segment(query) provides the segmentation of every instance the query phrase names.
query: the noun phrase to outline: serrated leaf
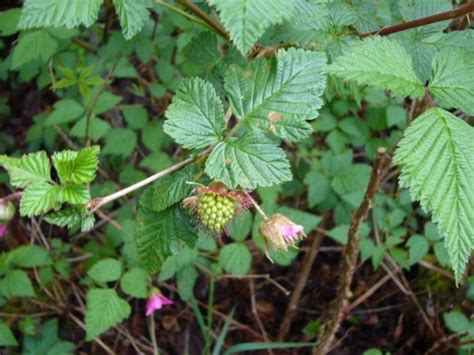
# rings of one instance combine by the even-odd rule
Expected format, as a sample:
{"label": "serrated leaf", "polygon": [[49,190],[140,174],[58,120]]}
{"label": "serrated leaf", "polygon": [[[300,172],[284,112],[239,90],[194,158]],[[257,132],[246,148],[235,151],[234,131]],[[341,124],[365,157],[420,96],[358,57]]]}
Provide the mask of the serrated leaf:
{"label": "serrated leaf", "polygon": [[464,49],[459,48],[457,49],[451,49],[439,52],[433,60],[433,77],[428,88],[433,94],[436,100],[439,100],[444,106],[458,108],[471,115],[474,115],[474,80],[472,80],[474,76],[474,54]]}
{"label": "serrated leaf", "polygon": [[52,260],[50,256],[48,251],[42,247],[33,244],[29,245],[22,246],[11,251],[11,258],[12,263],[18,266],[23,267],[35,267],[48,265],[52,263]]}
{"label": "serrated leaf", "polygon": [[34,334],[25,336],[23,340],[23,353],[30,355],[69,355],[75,353],[75,345],[70,342],[62,341],[58,336],[58,319],[52,319],[40,325],[35,325]]}
{"label": "serrated leaf", "polygon": [[22,35],[19,41],[13,50],[12,55],[12,69],[17,69],[25,64],[33,61],[40,60],[46,63],[55,52],[58,46],[58,42],[45,30],[36,30],[38,31],[29,32]]}
{"label": "serrated leaf", "polygon": [[88,276],[92,278],[95,281],[99,283],[104,283],[118,280],[121,276],[122,272],[122,265],[119,260],[108,258],[110,259],[105,259],[98,262],[91,267],[88,272]]}
{"label": "serrated leaf", "polygon": [[272,142],[267,138],[259,133],[250,131],[240,138],[232,138],[224,142],[218,144],[211,153],[206,162],[205,170],[209,177],[215,180],[220,180],[230,188],[233,189],[239,186],[243,188],[253,189],[258,186],[270,186],[291,180],[292,176],[289,163],[283,150]]}
{"label": "serrated leaf", "polygon": [[245,275],[249,271],[251,264],[252,257],[250,252],[244,243],[232,243],[225,246],[220,250],[219,257],[219,263],[222,268],[226,271],[234,275]]}
{"label": "serrated leaf", "polygon": [[131,307],[127,302],[118,296],[116,291],[112,289],[90,289],[87,294],[87,307],[85,320],[86,332],[86,340],[89,341],[97,337],[112,327],[120,323],[129,317],[131,312]]}
{"label": "serrated leaf", "polygon": [[180,245],[184,243],[190,247],[194,247],[197,240],[197,235],[189,221],[188,217],[179,205],[172,206],[165,210],[160,212],[153,211],[152,206],[152,190],[148,189],[143,193],[137,215],[137,225],[136,242],[138,254],[141,262],[143,266],[148,272],[153,273],[158,271],[166,258],[179,251]]}
{"label": "serrated leaf", "polygon": [[147,9],[149,1],[145,0],[112,0],[119,18],[120,24],[122,28],[122,33],[126,39],[130,39],[140,31],[149,17],[148,9]]}
{"label": "serrated leaf", "polygon": [[100,146],[91,146],[83,149],[78,152],[68,150],[55,153],[52,157],[53,163],[58,173],[60,179],[62,183],[84,184],[92,182],[95,178],[98,165],[98,157],[100,153]]}
{"label": "serrated leaf", "polygon": [[78,225],[81,221],[83,213],[82,209],[79,207],[72,207],[60,211],[54,212],[44,217],[44,218],[48,223],[56,225],[60,227],[66,227],[71,229]]}
{"label": "serrated leaf", "polygon": [[397,42],[388,38],[375,36],[364,40],[356,44],[351,48],[350,52],[337,58],[334,64],[330,65],[330,72],[339,77],[346,80],[354,80],[360,84],[365,84],[374,86],[381,89],[391,90],[394,95],[403,96],[410,96],[416,98],[420,98],[424,96],[424,88],[422,83],[414,71],[411,57],[401,45]]}
{"label": "serrated leaf", "polygon": [[4,278],[0,282],[0,294],[1,294],[8,298],[15,297],[34,297],[35,293],[31,281],[28,276],[27,273],[21,270],[11,270],[6,273]]}
{"label": "serrated leaf", "polygon": [[30,184],[24,191],[20,203],[20,216],[27,217],[37,216],[41,214],[57,208],[60,206],[64,198],[61,187],[46,182]]}
{"label": "serrated leaf", "polygon": [[305,121],[315,119],[323,102],[321,97],[326,85],[326,58],[320,53],[307,51],[300,49],[290,49],[286,51],[280,51],[277,57],[277,62],[268,62],[262,59],[253,62],[245,69],[232,65],[225,76],[225,88],[229,95],[234,114],[241,119],[245,119],[251,122],[253,126],[266,130],[289,141],[299,141],[311,134],[313,128]]}
{"label": "serrated leaf", "polygon": [[224,117],[224,111],[222,103],[213,86],[209,83],[197,77],[193,78],[183,79],[171,105],[167,108],[166,115],[167,119],[164,125],[164,131],[185,148],[192,149],[197,149],[206,147],[219,141],[222,137],[226,124]]}
{"label": "serrated leaf", "polygon": [[162,211],[179,202],[189,195],[193,187],[188,182],[192,180],[191,169],[186,168],[158,180],[152,188],[153,193],[152,202],[152,209],[158,212]]}
{"label": "serrated leaf", "polygon": [[75,121],[84,113],[84,109],[77,101],[70,99],[64,99],[59,101],[54,104],[54,109],[48,117],[45,122],[45,126],[54,126],[52,125],[67,123]]}
{"label": "serrated leaf", "polygon": [[285,0],[208,0],[209,3],[217,8],[220,14],[220,18],[226,29],[229,31],[232,41],[243,55],[246,55],[253,45],[264,33],[270,26],[281,23],[286,19],[291,18],[295,10],[294,4]]}
{"label": "serrated leaf", "polygon": [[22,29],[40,27],[61,27],[74,28],[80,25],[91,26],[97,19],[100,8],[103,0],[25,0],[22,10],[20,21],[18,26]]}
{"label": "serrated leaf", "polygon": [[74,205],[78,205],[85,204],[90,201],[91,198],[89,189],[86,185],[68,184],[64,186],[61,186],[63,201]]}
{"label": "serrated leaf", "polygon": [[136,133],[132,130],[123,128],[112,128],[108,133],[105,138],[106,142],[102,152],[105,154],[110,154],[119,155],[125,158],[131,154],[135,148],[137,143],[137,137]]}
{"label": "serrated leaf", "polygon": [[469,320],[466,316],[466,315],[458,311],[450,311],[452,312],[447,312],[443,314],[443,319],[446,325],[449,329],[450,330],[455,333],[462,333],[468,331],[470,328],[470,324]]}
{"label": "serrated leaf", "polygon": [[7,324],[2,321],[0,321],[0,346],[18,346],[18,343],[15,337],[10,329]]}
{"label": "serrated leaf", "polygon": [[466,123],[448,112],[441,109],[430,109],[416,119],[406,131],[403,138],[400,142],[394,158],[394,163],[401,166],[400,186],[409,188],[413,200],[418,200],[425,211],[430,211],[434,222],[438,224],[440,234],[444,236],[451,263],[458,281],[461,277],[473,247],[474,231],[474,202],[472,198],[474,191],[474,158],[469,152],[474,151],[474,129]]}
{"label": "serrated leaf", "polygon": [[51,180],[50,170],[51,170],[50,162],[47,155],[43,150],[39,152],[25,155],[20,158],[11,158],[4,156],[0,156],[0,164],[9,172],[10,182],[14,187],[24,188],[31,184],[43,182],[47,182]]}
{"label": "serrated leaf", "polygon": [[147,272],[140,268],[134,268],[125,273],[121,278],[120,283],[122,290],[130,296],[143,299],[147,298],[147,289],[149,276]]}

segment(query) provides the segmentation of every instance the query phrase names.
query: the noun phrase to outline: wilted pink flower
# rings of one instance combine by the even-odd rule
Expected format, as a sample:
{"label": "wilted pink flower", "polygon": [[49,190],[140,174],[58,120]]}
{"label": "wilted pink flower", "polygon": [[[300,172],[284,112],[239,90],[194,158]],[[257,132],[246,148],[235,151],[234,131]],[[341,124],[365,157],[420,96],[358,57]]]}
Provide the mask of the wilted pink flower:
{"label": "wilted pink flower", "polygon": [[268,244],[276,250],[287,250],[291,246],[292,246],[299,240],[305,237],[303,225],[298,225],[286,217],[280,214],[275,214],[269,218],[265,219],[260,226],[260,234],[264,237],[266,244]]}
{"label": "wilted pink flower", "polygon": [[151,315],[156,311],[160,309],[164,306],[174,304],[172,303],[174,302],[162,295],[160,291],[156,289],[153,289],[149,298],[147,302],[146,312],[146,316],[150,316]]}
{"label": "wilted pink flower", "polygon": [[6,234],[7,226],[8,225],[0,225],[0,238],[1,238]]}

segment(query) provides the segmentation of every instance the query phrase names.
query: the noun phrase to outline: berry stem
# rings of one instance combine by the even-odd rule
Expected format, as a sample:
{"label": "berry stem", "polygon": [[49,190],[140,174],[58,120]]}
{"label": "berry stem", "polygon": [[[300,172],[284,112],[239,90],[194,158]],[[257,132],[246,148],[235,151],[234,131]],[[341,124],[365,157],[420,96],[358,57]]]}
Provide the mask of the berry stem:
{"label": "berry stem", "polygon": [[265,220],[269,218],[268,217],[261,207],[259,205],[251,195],[249,192],[245,191],[246,196],[247,196],[252,203],[255,209]]}

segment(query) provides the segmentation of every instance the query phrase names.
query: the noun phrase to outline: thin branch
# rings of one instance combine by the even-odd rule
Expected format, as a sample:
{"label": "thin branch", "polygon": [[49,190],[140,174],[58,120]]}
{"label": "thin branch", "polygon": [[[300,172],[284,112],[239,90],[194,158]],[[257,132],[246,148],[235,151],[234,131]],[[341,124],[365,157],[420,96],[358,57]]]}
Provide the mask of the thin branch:
{"label": "thin branch", "polygon": [[386,36],[395,33],[439,22],[452,19],[474,12],[474,3],[470,3],[459,7],[459,8],[437,14],[421,18],[415,20],[386,27],[379,30],[365,33],[359,34],[360,37],[366,37],[374,35]]}
{"label": "thin branch", "polygon": [[[308,279],[315,260],[319,252],[322,241],[324,239],[325,233],[318,232],[312,241],[311,247],[306,254],[303,262],[303,266],[297,278],[297,280],[289,302],[286,309],[278,334],[278,341],[283,341],[290,327],[292,319],[295,313],[302,295],[303,291]],[[319,226],[321,229],[325,225],[325,220],[323,219]]]}
{"label": "thin branch", "polygon": [[176,171],[196,161],[196,157],[192,157],[163,170],[143,180],[124,189],[118,191],[110,195],[92,200],[87,204],[87,207],[90,212],[93,213],[106,204],[116,200],[152,183],[159,179]]}
{"label": "thin branch", "polygon": [[320,337],[316,345],[313,350],[313,354],[320,355],[327,354],[335,337],[336,333],[343,318],[345,306],[350,294],[350,289],[356,265],[359,252],[359,227],[371,207],[372,202],[379,187],[382,178],[390,164],[390,160],[385,148],[378,148],[376,157],[366,192],[363,201],[353,214],[348,234],[348,242],[346,246],[345,254],[340,264],[340,277],[337,289],[337,296],[331,304],[328,314],[329,319],[322,328]]}
{"label": "thin branch", "polygon": [[93,111],[97,103],[100,96],[104,90],[108,82],[112,76],[122,56],[123,55],[119,54],[113,63],[111,68],[108,72],[103,82],[97,91],[97,92],[92,101],[86,110],[86,124],[84,142],[85,146],[89,144],[89,135],[90,123],[93,113]]}
{"label": "thin branch", "polygon": [[227,41],[231,40],[230,39],[229,35],[223,26],[216,20],[210,16],[195,4],[188,0],[175,0],[180,4],[192,12],[200,18],[206,23],[213,28],[216,33],[217,33]]}

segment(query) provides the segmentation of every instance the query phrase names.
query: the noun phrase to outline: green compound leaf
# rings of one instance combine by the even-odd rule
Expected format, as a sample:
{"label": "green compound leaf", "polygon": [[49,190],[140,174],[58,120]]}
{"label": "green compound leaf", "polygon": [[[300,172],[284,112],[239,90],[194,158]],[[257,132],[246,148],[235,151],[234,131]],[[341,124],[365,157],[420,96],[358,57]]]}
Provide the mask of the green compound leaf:
{"label": "green compound leaf", "polygon": [[7,272],[5,276],[0,282],[0,294],[8,298],[15,297],[34,297],[35,293],[30,279],[25,271],[15,269]]}
{"label": "green compound leaf", "polygon": [[25,0],[22,10],[22,14],[18,26],[20,29],[43,27],[61,27],[74,28],[80,25],[91,26],[97,20],[100,8],[103,0]]}
{"label": "green compound leaf", "polygon": [[43,30],[32,31],[22,34],[19,41],[15,47],[12,54],[12,69],[17,69],[28,63],[38,60],[46,63],[55,52],[58,46],[58,42],[52,37],[48,31],[43,29]]}
{"label": "green compound leaf", "polygon": [[89,202],[91,198],[89,188],[85,185],[67,184],[69,185],[61,186],[64,201],[74,205],[84,205]]}
{"label": "green compound leaf", "polygon": [[433,78],[430,83],[429,88],[437,100],[438,100],[445,106],[451,108],[458,108],[471,115],[474,115],[474,55],[463,48],[445,50],[438,53],[433,60]]}
{"label": "green compound leaf", "polygon": [[158,180],[152,188],[153,193],[152,206],[153,210],[160,212],[179,202],[189,195],[193,187],[187,182],[192,181],[192,176],[191,169],[185,168]]}
{"label": "green compound leaf", "polygon": [[145,0],[112,0],[119,18],[120,24],[122,28],[122,33],[126,39],[130,39],[142,29],[145,23],[149,17],[149,13],[147,9],[149,1]]}
{"label": "green compound leaf", "polygon": [[149,189],[143,193],[137,215],[137,224],[136,243],[139,258],[143,266],[148,272],[153,273],[159,271],[165,259],[179,251],[180,247],[183,243],[190,247],[194,247],[198,237],[191,224],[188,217],[179,205],[172,206],[165,210],[158,212],[153,210],[152,197],[153,191]]}
{"label": "green compound leaf", "polygon": [[39,183],[31,184],[25,189],[20,202],[20,215],[24,217],[33,217],[57,208],[60,206],[64,199],[64,196],[61,187],[45,182],[41,182]]}
{"label": "green compound leaf", "polygon": [[254,126],[266,130],[286,140],[297,142],[307,137],[313,131],[307,121],[316,118],[323,102],[321,97],[326,85],[326,58],[320,53],[307,51],[299,49],[290,49],[286,51],[280,51],[275,62],[262,59],[253,62],[245,69],[235,66],[231,66],[225,77],[225,88],[229,95],[234,114],[240,119],[244,118]]}
{"label": "green compound leaf", "polygon": [[72,207],[64,209],[60,211],[54,212],[44,217],[44,218],[48,223],[56,225],[60,227],[66,227],[71,229],[79,225],[84,218],[86,218],[87,210],[84,206],[72,206]]}
{"label": "green compound leaf", "polygon": [[292,176],[289,163],[284,151],[266,137],[256,132],[250,131],[240,138],[232,138],[225,142],[218,144],[212,152],[206,162],[205,171],[212,179],[221,181],[230,188],[234,189],[238,186],[244,188],[253,189],[259,186],[265,187],[291,180]]}
{"label": "green compound leaf", "polygon": [[98,165],[98,158],[100,151],[100,146],[93,146],[82,149],[78,152],[68,150],[56,153],[52,157],[53,163],[56,170],[62,183],[67,183],[80,184],[92,182],[95,178]]}
{"label": "green compound leaf", "polygon": [[95,281],[99,283],[104,283],[118,280],[121,276],[122,272],[122,263],[118,260],[109,258],[100,261],[94,264],[88,272],[88,276],[92,278]]}
{"label": "green compound leaf", "polygon": [[282,23],[283,21],[292,17],[295,11],[294,1],[278,0],[208,0],[209,3],[217,8],[220,14],[220,18],[225,27],[229,32],[232,41],[242,54],[246,55],[254,44],[264,33],[270,26]]}
{"label": "green compound leaf", "polygon": [[164,131],[185,148],[192,149],[197,149],[206,147],[219,141],[226,126],[223,105],[214,88],[211,84],[199,78],[183,79],[176,95],[174,96],[172,104],[168,108],[166,115],[167,119],[164,125]]}
{"label": "green compound leaf", "polygon": [[50,173],[51,169],[50,162],[47,155],[43,150],[39,152],[25,155],[20,158],[11,158],[4,156],[0,156],[0,164],[9,172],[10,182],[14,187],[24,188],[31,184],[51,181],[51,177]]}
{"label": "green compound leaf", "polygon": [[250,252],[246,245],[242,243],[232,243],[227,245],[222,248],[219,254],[219,264],[225,271],[230,273],[234,275],[243,275],[247,274],[250,269],[252,257]]}
{"label": "green compound leaf", "polygon": [[451,263],[457,280],[461,278],[473,247],[474,233],[474,166],[474,158],[470,152],[474,152],[474,129],[463,121],[446,111],[439,109],[431,109],[418,117],[406,131],[404,137],[400,142],[393,162],[401,166],[400,186],[409,188],[413,199],[419,201],[424,210],[432,212],[433,221],[437,223],[440,233],[445,239],[445,245],[449,254]]}
{"label": "green compound leaf", "polygon": [[15,337],[10,329],[7,324],[2,321],[0,321],[0,346],[18,346],[18,343]]}
{"label": "green compound leaf", "polygon": [[131,307],[126,301],[119,297],[116,291],[112,289],[90,289],[87,294],[87,307],[85,320],[86,334],[86,340],[89,341],[97,337],[112,327],[120,323],[131,315]]}
{"label": "green compound leaf", "polygon": [[147,289],[149,276],[147,272],[140,268],[133,268],[124,274],[120,280],[120,284],[123,291],[130,296],[143,299],[147,298]]}
{"label": "green compound leaf", "polygon": [[411,57],[401,45],[397,42],[384,37],[373,37],[364,40],[353,46],[350,52],[337,58],[334,64],[330,65],[330,72],[339,77],[346,80],[354,80],[360,84],[365,84],[374,86],[381,89],[391,90],[395,95],[402,96],[410,96],[416,98],[420,98],[424,96],[424,88],[422,83],[414,71]]}

